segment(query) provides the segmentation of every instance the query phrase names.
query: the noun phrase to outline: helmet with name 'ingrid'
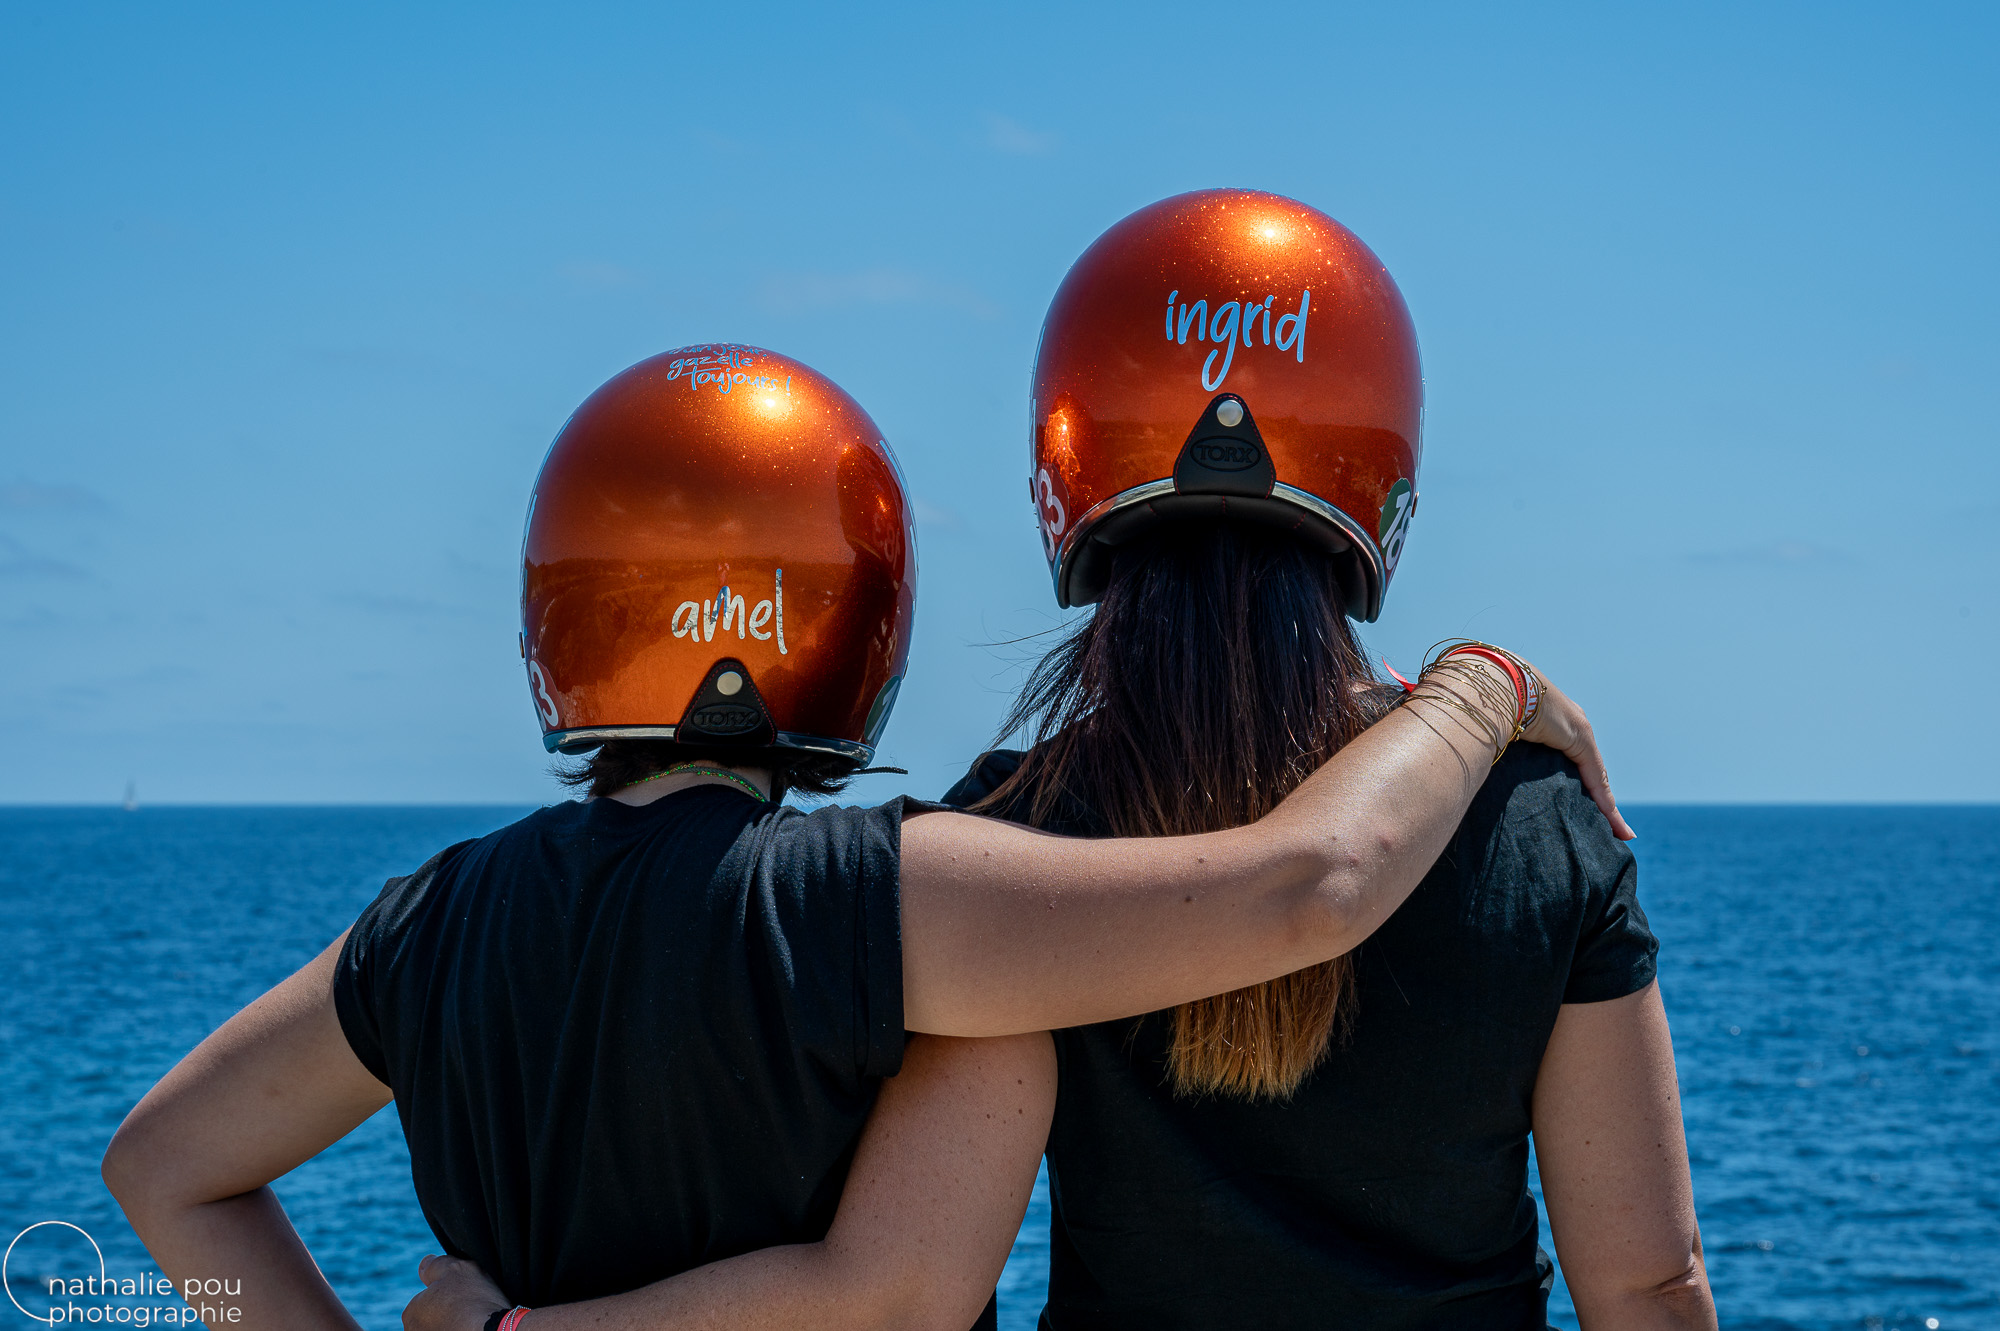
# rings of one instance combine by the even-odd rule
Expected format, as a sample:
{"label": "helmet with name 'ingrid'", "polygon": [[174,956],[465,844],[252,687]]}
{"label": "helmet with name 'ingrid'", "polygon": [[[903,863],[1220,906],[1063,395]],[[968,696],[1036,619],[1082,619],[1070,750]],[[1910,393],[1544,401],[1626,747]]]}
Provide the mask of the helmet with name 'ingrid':
{"label": "helmet with name 'ingrid'", "polygon": [[532,697],[549,751],[578,753],[616,739],[667,740],[704,749],[797,750],[868,764],[888,718],[908,657],[917,573],[912,510],[896,459],[867,413],[836,384],[795,360],[752,346],[706,343],[643,360],[605,383],[579,407],[551,445],[531,497],[524,544],[521,647]]}
{"label": "helmet with name 'ingrid'", "polygon": [[1380,260],[1350,231],[1312,207],[1270,193],[1218,188],[1179,195],[1143,208],[1110,228],[1071,266],[1046,315],[1033,376],[1031,493],[1060,606],[1094,603],[1106,588],[1115,547],[1163,520],[1224,517],[1287,529],[1332,555],[1349,615],[1366,622],[1377,619],[1415,510],[1423,386],[1414,330],[1401,294]]}

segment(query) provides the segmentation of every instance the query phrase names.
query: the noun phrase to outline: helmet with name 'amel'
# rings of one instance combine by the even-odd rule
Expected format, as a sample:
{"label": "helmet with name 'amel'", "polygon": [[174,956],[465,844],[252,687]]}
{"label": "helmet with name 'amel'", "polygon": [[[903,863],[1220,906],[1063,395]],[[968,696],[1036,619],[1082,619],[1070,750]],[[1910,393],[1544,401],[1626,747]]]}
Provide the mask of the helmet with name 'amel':
{"label": "helmet with name 'amel'", "polygon": [[1376,255],[1337,221],[1302,203],[1264,192],[1220,188],[1178,195],[1141,209],[1104,232],[1070,268],[1046,315],[1033,376],[1030,490],[1060,606],[1091,604],[1103,595],[1116,546],[1161,521],[1192,517],[1223,517],[1286,529],[1333,555],[1348,614],[1365,622],[1377,619],[1414,511],[1421,446],[1422,384],[1415,332],[1399,290]]}
{"label": "helmet with name 'amel'", "polygon": [[896,459],[868,414],[836,384],[797,361],[748,345],[708,344],[681,348],[642,361],[608,381],[580,406],[554,440],[535,484],[524,538],[521,643],[531,694],[549,751],[577,754],[615,739],[667,740],[706,749],[795,750],[869,763],[895,699],[909,651],[917,572],[912,510]]}

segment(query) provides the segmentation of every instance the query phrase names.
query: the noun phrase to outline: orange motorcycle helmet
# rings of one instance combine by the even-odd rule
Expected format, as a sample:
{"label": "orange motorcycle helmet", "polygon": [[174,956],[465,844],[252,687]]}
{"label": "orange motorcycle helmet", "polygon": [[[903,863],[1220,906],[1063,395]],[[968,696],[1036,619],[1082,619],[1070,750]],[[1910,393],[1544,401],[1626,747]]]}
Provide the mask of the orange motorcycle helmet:
{"label": "orange motorcycle helmet", "polygon": [[662,740],[712,750],[801,751],[865,765],[871,760],[905,671],[913,614],[917,562],[911,507],[895,456],[866,412],[836,384],[795,360],[750,345],[706,344],[669,351],[628,368],[593,393],[567,422],[548,451],[530,500],[523,554],[521,650],[546,749],[571,755],[624,739]]}
{"label": "orange motorcycle helmet", "polygon": [[1191,517],[1228,518],[1288,530],[1333,556],[1349,615],[1370,623],[1378,617],[1413,515],[1421,450],[1422,386],[1417,343],[1405,302],[1383,265],[1358,238],[1330,217],[1294,200],[1263,192],[1220,188],[1179,195],[1143,208],[1107,230],[1071,267],[1046,315],[1033,376],[1030,488],[1059,606],[1093,604],[1104,592],[1116,546],[1160,522]]}

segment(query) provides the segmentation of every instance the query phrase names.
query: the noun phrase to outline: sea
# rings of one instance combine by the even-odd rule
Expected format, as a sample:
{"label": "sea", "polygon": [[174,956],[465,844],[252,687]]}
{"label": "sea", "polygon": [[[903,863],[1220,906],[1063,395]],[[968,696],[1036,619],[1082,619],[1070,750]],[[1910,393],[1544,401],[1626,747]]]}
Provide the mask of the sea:
{"label": "sea", "polygon": [[[1673,1026],[1697,1203],[1722,1326],[1748,1330],[2000,1328],[2000,807],[1636,807],[1642,900],[1662,941],[1661,983]],[[202,1036],[336,937],[389,876],[410,870],[443,845],[488,831],[525,811],[499,808],[167,808],[0,808],[0,916],[8,943],[0,999],[0,1226],[10,1317],[46,1314],[46,1277],[99,1261],[114,1279],[156,1271],[98,1177],[102,1149],[130,1105]],[[396,1117],[388,1110],[277,1184],[282,1201],[342,1298],[365,1327],[391,1331],[417,1287],[417,1259],[438,1248],[417,1209]],[[1039,1186],[1001,1285],[1002,1327],[1032,1329],[1047,1279],[1047,1191]],[[1556,1326],[1577,1325],[1560,1286],[1550,1312]]]}

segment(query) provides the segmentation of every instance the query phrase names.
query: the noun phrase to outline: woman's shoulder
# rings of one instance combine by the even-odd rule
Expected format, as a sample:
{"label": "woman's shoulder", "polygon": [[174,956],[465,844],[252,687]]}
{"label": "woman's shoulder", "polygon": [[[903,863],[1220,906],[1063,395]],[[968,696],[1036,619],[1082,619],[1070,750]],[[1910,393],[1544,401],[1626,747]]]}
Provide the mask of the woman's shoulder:
{"label": "woman's shoulder", "polygon": [[1512,744],[1498,762],[1473,804],[1472,815],[1485,814],[1496,821],[1555,813],[1573,807],[1579,800],[1595,809],[1583,787],[1576,765],[1561,752],[1543,745],[1522,741]]}
{"label": "woman's shoulder", "polygon": [[1560,897],[1602,899],[1630,877],[1634,861],[1630,849],[1614,835],[1609,823],[1584,788],[1575,764],[1558,751],[1537,744],[1516,743],[1503,755],[1462,822],[1458,845],[1474,854],[1457,856],[1461,865],[1499,873],[1503,878],[1545,881]]}
{"label": "woman's shoulder", "polygon": [[954,808],[967,808],[990,796],[1003,783],[1017,771],[1025,755],[1022,751],[1009,749],[992,749],[980,755],[961,778],[943,795],[940,802]]}
{"label": "woman's shoulder", "polygon": [[941,803],[1066,836],[1101,837],[1111,834],[1104,817],[1092,801],[1065,787],[1050,791],[1041,785],[1050,777],[1045,763],[1022,773],[1021,768],[1035,758],[1039,750],[994,749],[981,755],[966,773],[945,795]]}

